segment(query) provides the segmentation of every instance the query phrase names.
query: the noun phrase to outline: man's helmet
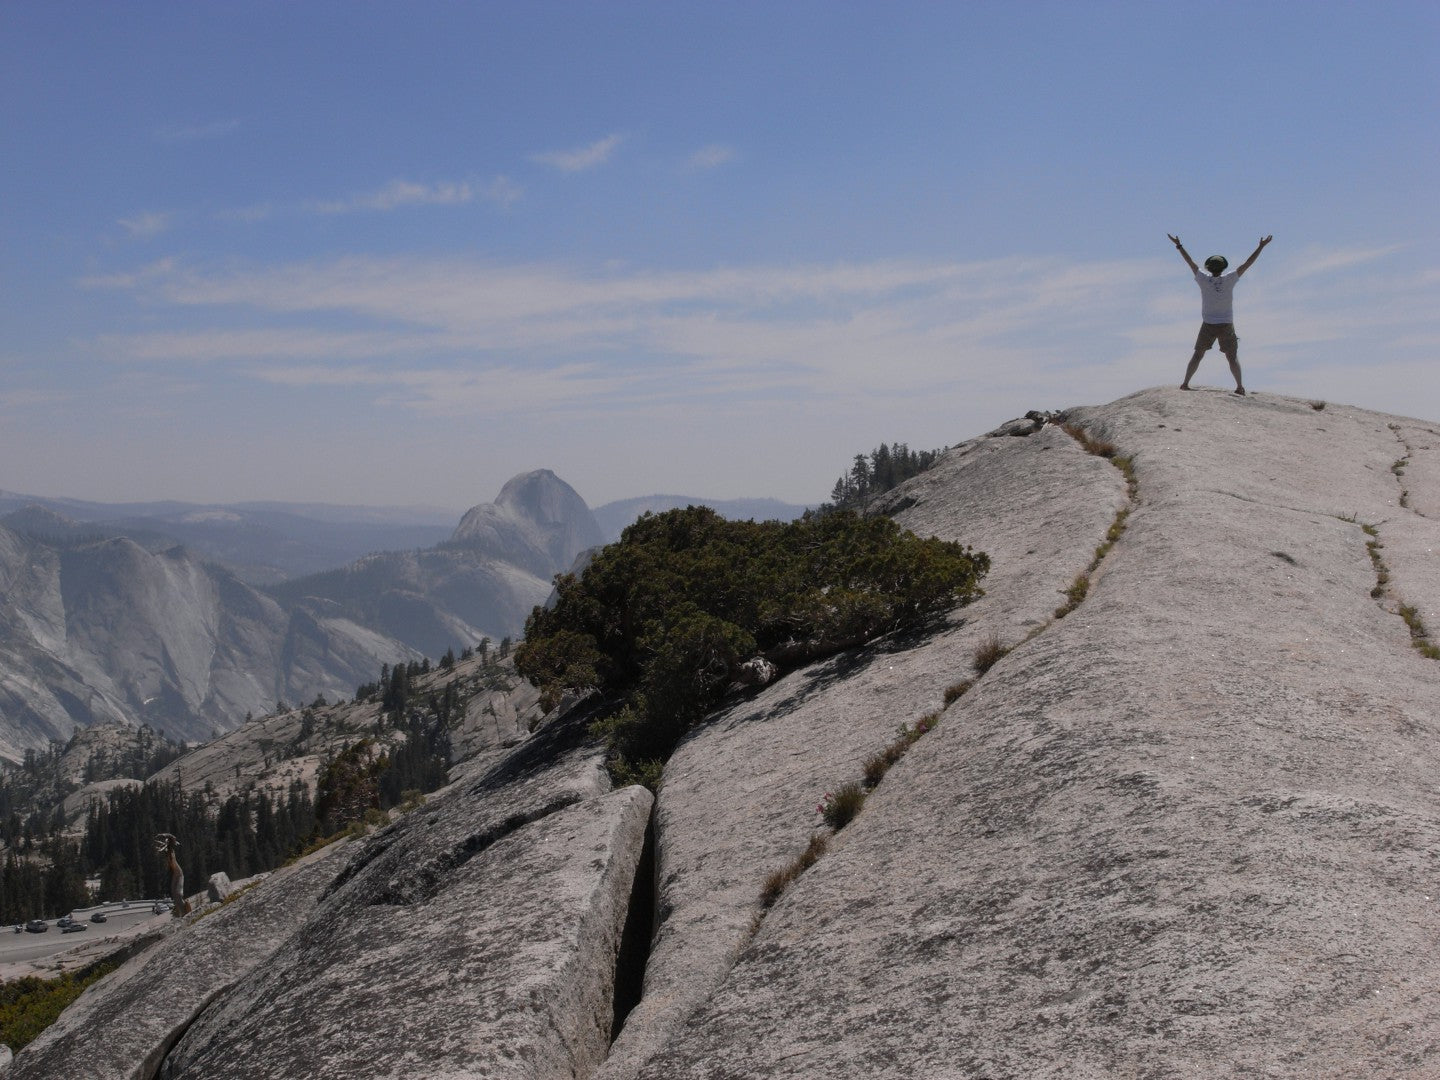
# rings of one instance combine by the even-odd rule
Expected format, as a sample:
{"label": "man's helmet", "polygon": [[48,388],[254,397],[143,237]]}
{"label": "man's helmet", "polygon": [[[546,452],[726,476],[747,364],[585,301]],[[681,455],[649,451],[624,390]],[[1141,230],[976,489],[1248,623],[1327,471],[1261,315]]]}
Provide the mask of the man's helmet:
{"label": "man's helmet", "polygon": [[1228,266],[1228,261],[1224,256],[1218,255],[1213,255],[1205,260],[1204,267],[1208,270],[1214,273],[1223,272]]}

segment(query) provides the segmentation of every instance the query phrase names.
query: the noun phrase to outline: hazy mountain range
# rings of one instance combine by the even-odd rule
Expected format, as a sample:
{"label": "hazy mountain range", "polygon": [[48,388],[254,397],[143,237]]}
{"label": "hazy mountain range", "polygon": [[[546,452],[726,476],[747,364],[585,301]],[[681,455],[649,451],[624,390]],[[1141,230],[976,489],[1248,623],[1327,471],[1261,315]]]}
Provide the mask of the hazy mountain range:
{"label": "hazy mountain range", "polygon": [[[388,663],[519,635],[530,610],[547,597],[554,574],[570,567],[578,553],[614,538],[640,512],[707,500],[665,495],[610,504],[593,514],[576,492],[547,469],[512,478],[493,503],[481,503],[446,525],[437,510],[273,504],[199,505],[178,503],[102,504],[0,493],[0,756],[18,760],[26,746],[39,746],[95,722],[147,723],[176,738],[204,739],[284,703],[348,696]],[[757,506],[765,516],[794,517],[804,508],[767,501],[710,502],[732,516]]]}

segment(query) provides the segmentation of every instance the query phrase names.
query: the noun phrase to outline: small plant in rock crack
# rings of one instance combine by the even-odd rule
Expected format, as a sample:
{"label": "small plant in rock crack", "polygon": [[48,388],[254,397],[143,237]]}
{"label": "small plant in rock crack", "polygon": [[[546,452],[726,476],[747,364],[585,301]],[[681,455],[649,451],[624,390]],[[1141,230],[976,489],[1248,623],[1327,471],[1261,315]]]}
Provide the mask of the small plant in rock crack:
{"label": "small plant in rock crack", "polygon": [[1064,423],[1061,428],[1079,443],[1084,450],[1090,454],[1106,458],[1112,458],[1117,454],[1117,449],[1114,444],[1108,441],[1096,438],[1083,428],[1076,424]]}
{"label": "small plant in rock crack", "polygon": [[997,635],[992,634],[976,647],[973,658],[973,665],[976,672],[983,675],[1008,653],[1009,648],[1003,644]]}
{"label": "small plant in rock crack", "polygon": [[897,732],[908,742],[914,742],[933,729],[940,719],[940,714],[936,711],[923,716],[911,726],[902,725]]}
{"label": "small plant in rock crack", "polygon": [[1398,614],[1406,623],[1410,631],[1412,638],[1422,640],[1427,636],[1426,631],[1417,609],[1413,605],[1401,604],[1398,610]]}
{"label": "small plant in rock crack", "polygon": [[1318,411],[1321,411],[1325,409],[1327,403],[1322,400],[1320,401],[1313,401],[1309,403],[1311,409]]}
{"label": "small plant in rock crack", "polygon": [[893,746],[886,750],[874,755],[866,761],[863,770],[863,784],[868,789],[873,789],[883,780],[889,769],[903,754],[903,748],[898,752],[893,752]]}
{"label": "small plant in rock crack", "polygon": [[[873,789],[880,783],[890,768],[903,757],[913,743],[934,728],[940,718],[938,710],[923,717],[912,726],[901,724],[897,730],[897,738],[879,753],[874,755],[865,762],[863,773],[863,786],[866,791]],[[971,684],[968,679],[950,689],[961,687],[968,689]],[[823,803],[818,809],[823,813],[824,809]]]}
{"label": "small plant in rock crack", "polygon": [[974,685],[973,680],[963,679],[947,687],[943,694],[943,705],[947,708],[971,689]]}
{"label": "small plant in rock crack", "polygon": [[827,792],[817,808],[827,826],[837,832],[850,823],[859,812],[866,798],[866,793],[861,784],[852,782],[844,785],[833,792]]}
{"label": "small plant in rock crack", "polygon": [[791,883],[822,857],[828,847],[828,838],[823,834],[813,834],[806,849],[789,865],[770,874],[762,886],[760,898],[763,908],[769,908],[777,901]]}
{"label": "small plant in rock crack", "polygon": [[1065,603],[1056,608],[1053,614],[1056,619],[1064,618],[1068,614],[1077,608],[1087,595],[1090,582],[1089,574],[1081,572],[1074,580],[1064,594],[1066,598]]}

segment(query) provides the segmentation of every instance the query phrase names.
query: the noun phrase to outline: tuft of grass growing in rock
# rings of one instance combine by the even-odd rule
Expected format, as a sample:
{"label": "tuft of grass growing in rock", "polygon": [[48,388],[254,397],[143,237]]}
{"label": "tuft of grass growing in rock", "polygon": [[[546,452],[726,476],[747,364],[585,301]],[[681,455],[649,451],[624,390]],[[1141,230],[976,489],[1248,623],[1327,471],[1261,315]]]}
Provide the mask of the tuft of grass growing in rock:
{"label": "tuft of grass growing in rock", "polygon": [[[884,749],[867,760],[863,770],[863,782],[865,790],[871,790],[878,785],[893,765],[899,761],[916,741],[931,730],[940,719],[940,711],[924,715],[914,726],[903,725],[898,729],[897,738]],[[954,701],[973,685],[972,680],[962,680],[946,690],[946,707]]]}
{"label": "tuft of grass growing in rock", "polygon": [[1376,584],[1370,592],[1372,598],[1379,599],[1385,594],[1390,578],[1388,568],[1384,562],[1380,552],[1384,545],[1378,538],[1378,531],[1375,526],[1368,524],[1362,524],[1362,530],[1367,536],[1371,537],[1366,544],[1367,553],[1376,572]]}
{"label": "tuft of grass growing in rock", "polygon": [[1098,456],[1112,460],[1117,455],[1117,448],[1113,443],[1094,437],[1084,428],[1072,423],[1066,423],[1061,425],[1064,431],[1077,441],[1086,452]]}
{"label": "tuft of grass growing in rock", "polygon": [[1401,604],[1398,612],[1409,628],[1412,645],[1425,657],[1434,660],[1440,660],[1440,647],[1433,643],[1417,609],[1412,605]]}
{"label": "tuft of grass growing in rock", "polygon": [[828,848],[828,838],[823,834],[813,834],[806,849],[791,863],[768,876],[762,887],[760,898],[763,909],[768,909],[774,905],[791,883],[819,860]]}
{"label": "tuft of grass growing in rock", "polygon": [[865,762],[862,775],[864,784],[867,789],[873,789],[882,781],[892,765],[897,761],[903,752],[897,754],[891,753],[891,746],[885,750],[872,756]]}
{"label": "tuft of grass growing in rock", "polygon": [[1066,601],[1054,610],[1054,618],[1061,619],[1077,608],[1087,595],[1090,582],[1089,572],[1081,572],[1074,580],[1065,592]]}
{"label": "tuft of grass growing in rock", "polygon": [[1425,628],[1417,610],[1413,605],[1401,604],[1398,609],[1398,614],[1406,623],[1412,638],[1421,640],[1427,636]]}
{"label": "tuft of grass growing in rock", "polygon": [[1130,507],[1125,507],[1118,511],[1115,518],[1107,531],[1105,541],[1096,548],[1091,569],[1101,561],[1125,531],[1130,511]]}
{"label": "tuft of grass growing in rock", "polygon": [[850,782],[827,794],[818,808],[826,825],[837,832],[849,824],[859,813],[864,803],[867,792],[860,783]]}
{"label": "tuft of grass growing in rock", "polygon": [[1323,411],[1326,407],[1326,402],[1322,400],[1318,401],[1311,401],[1309,404],[1311,409],[1318,411]]}
{"label": "tuft of grass growing in rock", "polygon": [[1010,651],[1009,647],[1003,644],[997,635],[993,633],[976,647],[973,658],[973,666],[976,672],[982,675],[989,671],[994,665]]}
{"label": "tuft of grass growing in rock", "polygon": [[971,689],[974,684],[973,680],[963,679],[947,687],[943,694],[943,706],[947,708]]}

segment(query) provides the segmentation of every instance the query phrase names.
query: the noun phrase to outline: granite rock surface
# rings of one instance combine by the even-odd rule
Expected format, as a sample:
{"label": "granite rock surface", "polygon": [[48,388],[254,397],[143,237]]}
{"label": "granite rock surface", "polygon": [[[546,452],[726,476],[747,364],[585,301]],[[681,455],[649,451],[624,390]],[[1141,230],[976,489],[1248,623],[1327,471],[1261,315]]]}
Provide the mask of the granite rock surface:
{"label": "granite rock surface", "polygon": [[[681,742],[655,799],[639,788],[610,791],[582,703],[540,723],[526,694],[469,700],[470,758],[447,789],[318,874],[288,935],[223,985],[176,982],[146,953],[85,995],[57,1031],[16,1056],[16,1076],[160,1075],[175,1080],[317,1076],[375,1077],[830,1078],[1431,1078],[1439,1075],[1440,812],[1436,632],[1440,616],[1440,424],[1278,397],[1155,389],[1108,404],[1033,415],[960,445],[881,502],[905,527],[973,545],[992,559],[983,597],[909,636],[887,638],[739,695]],[[112,1053],[140,1072],[86,1073],[82,1029],[136,1023],[154,999],[171,1011]],[[846,827],[832,833],[816,806],[921,725]],[[176,922],[174,942],[224,930],[272,887],[268,881],[199,923]],[[829,846],[765,904],[761,891],[819,835]],[[123,1015],[97,1011],[124,985],[149,987]]]}
{"label": "granite rock surface", "polygon": [[597,751],[577,719],[546,728],[478,781],[454,785],[446,794],[381,833],[330,887],[320,907],[274,962],[254,972],[194,1024],[166,1061],[162,1077],[172,1080],[314,1076],[377,1077],[568,1077],[588,1075],[605,1058],[614,1026],[617,961],[646,837],[652,798],[642,787],[611,792]]}
{"label": "granite rock surface", "polygon": [[243,975],[275,953],[304,921],[344,860],[347,845],[337,843],[273,874],[229,903],[167,924],[153,943],[139,942],[132,947],[139,954],[87,990],[56,1022],[20,1052],[5,1075],[6,1080],[150,1080],[172,1046],[200,1013]]}
{"label": "granite rock surface", "polygon": [[[1067,417],[1132,459],[1139,490],[1127,529],[1093,574],[1085,601],[1004,656],[887,775],[856,818],[770,911],[718,986],[635,1074],[668,1080],[691,1077],[1432,1077],[1440,1073],[1440,965],[1431,946],[1440,927],[1437,664],[1415,647],[1398,605],[1429,603],[1440,545],[1424,499],[1435,481],[1432,424],[1285,399],[1151,390]],[[1380,589],[1366,525],[1384,546],[1390,581]],[[1410,433],[1407,507],[1392,466]]]}

